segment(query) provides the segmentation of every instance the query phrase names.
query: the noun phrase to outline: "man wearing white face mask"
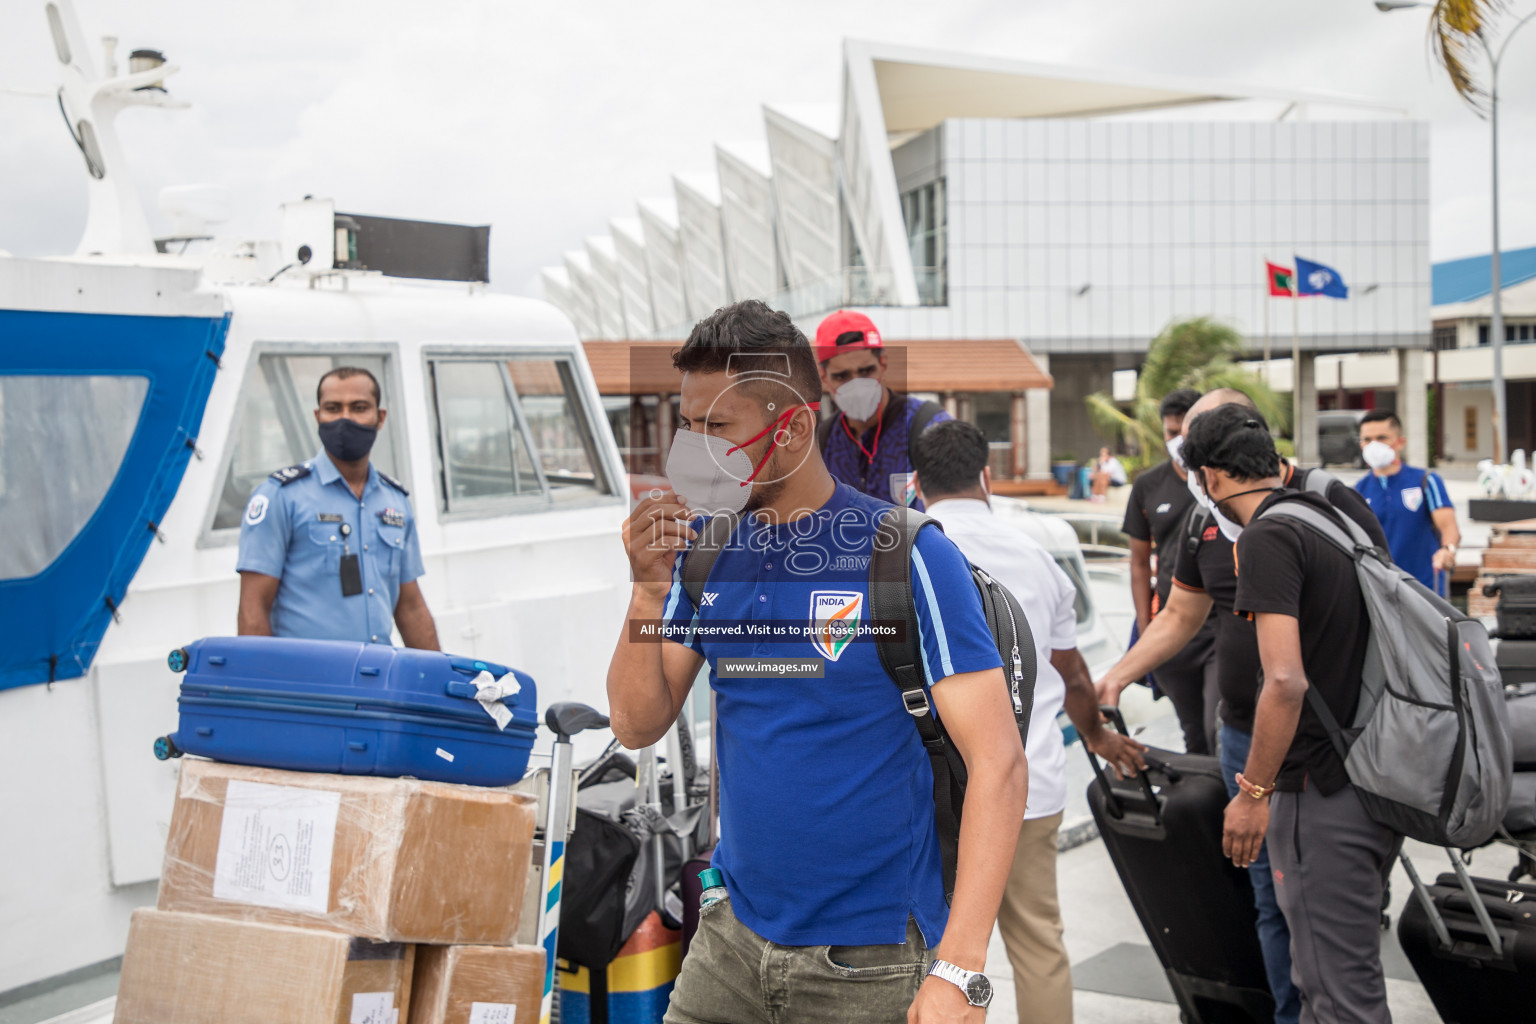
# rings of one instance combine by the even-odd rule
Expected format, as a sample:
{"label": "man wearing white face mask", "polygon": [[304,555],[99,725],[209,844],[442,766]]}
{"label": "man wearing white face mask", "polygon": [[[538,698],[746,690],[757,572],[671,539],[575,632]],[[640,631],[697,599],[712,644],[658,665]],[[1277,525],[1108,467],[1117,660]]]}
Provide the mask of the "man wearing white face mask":
{"label": "man wearing white face mask", "polygon": [[837,406],[837,413],[822,422],[817,438],[831,476],[874,498],[923,509],[914,489],[909,443],[931,424],[952,419],[938,403],[896,393],[884,383],[888,365],[881,336],[872,321],[861,313],[840,310],[823,319],[816,332],[816,358],[820,367],[823,389]]}
{"label": "man wearing white face mask", "polygon": [[[820,382],[812,348],[788,316],[752,299],[723,308],[697,324],[673,362],[682,373],[679,431],[666,466],[674,490],[641,500],[622,528],[634,589],[606,680],[613,733],[630,749],[653,744],[672,728],[704,663],[716,698],[721,840],[713,857],[728,895],[704,908],[665,1016],[667,1024],[729,1024],[779,1019],[816,1024],[893,1021],[982,1024],[991,986],[982,972],[1028,796],[1025,759],[996,648],[966,558],[938,529],[922,530],[913,545],[910,575],[925,694],[966,763],[967,783],[952,901],[947,903],[930,764],[906,700],[869,640],[870,568],[879,519],[890,507],[831,478],[813,437]],[[683,581],[687,552],[704,530],[715,560],[695,591]]]}
{"label": "man wearing white face mask", "polygon": [[[1141,473],[1132,486],[1122,528],[1130,539],[1130,576],[1137,637],[1145,633],[1155,615],[1168,606],[1182,525],[1195,500],[1186,486],[1186,474],[1179,453],[1185,416],[1201,395],[1187,387],[1167,394],[1159,410],[1170,458]],[[1193,640],[1160,667],[1151,680],[1158,696],[1167,696],[1174,705],[1182,729],[1187,753],[1214,754],[1217,686],[1213,647],[1216,627],[1214,610]]]}
{"label": "man wearing white face mask", "polygon": [[1367,413],[1359,423],[1362,454],[1371,471],[1354,485],[1382,524],[1393,561],[1428,587],[1444,596],[1447,592],[1448,574],[1454,567],[1460,536],[1455,513],[1443,480],[1434,471],[1405,465],[1400,458],[1406,444],[1399,419],[1391,410],[1379,409]]}

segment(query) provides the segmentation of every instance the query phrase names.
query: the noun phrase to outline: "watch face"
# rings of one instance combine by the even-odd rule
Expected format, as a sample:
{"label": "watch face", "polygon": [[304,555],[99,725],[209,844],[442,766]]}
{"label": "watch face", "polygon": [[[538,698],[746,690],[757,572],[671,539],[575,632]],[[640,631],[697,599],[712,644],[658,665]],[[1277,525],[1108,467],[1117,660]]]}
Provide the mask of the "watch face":
{"label": "watch face", "polygon": [[988,978],[979,973],[972,975],[967,984],[965,990],[969,1004],[975,1006],[985,1006],[989,1003],[993,993],[992,986]]}

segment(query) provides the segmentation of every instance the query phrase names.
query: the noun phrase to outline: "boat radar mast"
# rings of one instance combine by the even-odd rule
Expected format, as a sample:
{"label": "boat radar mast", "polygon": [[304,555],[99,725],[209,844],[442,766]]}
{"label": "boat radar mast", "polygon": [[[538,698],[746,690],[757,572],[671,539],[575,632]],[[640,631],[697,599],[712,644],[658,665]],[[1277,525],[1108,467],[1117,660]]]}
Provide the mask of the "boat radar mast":
{"label": "boat radar mast", "polygon": [[71,0],[52,0],[44,6],[55,50],[63,71],[57,99],[71,137],[82,155],[89,178],[87,223],[74,255],[79,256],[154,255],[155,245],[115,129],[116,115],[130,105],[178,109],[190,105],[166,93],[162,81],[180,69],[167,63],[157,50],[134,50],[127,75],[118,75],[114,57],[116,37],[105,37],[105,74],[99,76]]}

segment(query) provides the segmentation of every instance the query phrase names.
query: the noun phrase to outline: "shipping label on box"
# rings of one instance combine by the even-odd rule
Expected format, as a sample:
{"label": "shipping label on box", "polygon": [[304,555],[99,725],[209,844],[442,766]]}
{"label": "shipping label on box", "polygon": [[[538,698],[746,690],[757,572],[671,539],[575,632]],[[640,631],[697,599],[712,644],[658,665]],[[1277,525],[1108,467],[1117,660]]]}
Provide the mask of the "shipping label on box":
{"label": "shipping label on box", "polygon": [[331,882],[331,865],[341,793],[230,780],[226,793],[213,882],[213,898],[323,914],[328,911]]}

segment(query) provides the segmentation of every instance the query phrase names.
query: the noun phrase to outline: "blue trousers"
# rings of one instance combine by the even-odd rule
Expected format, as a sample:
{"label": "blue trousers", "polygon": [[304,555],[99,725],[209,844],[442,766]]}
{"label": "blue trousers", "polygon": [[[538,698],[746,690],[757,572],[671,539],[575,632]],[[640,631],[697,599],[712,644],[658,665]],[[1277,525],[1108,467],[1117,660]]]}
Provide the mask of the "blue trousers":
{"label": "blue trousers", "polygon": [[[1249,869],[1257,911],[1257,930],[1265,962],[1266,973],[1276,1005],[1275,1024],[1297,1024],[1300,1017],[1300,995],[1293,981],[1289,929],[1277,902],[1267,843]],[[1224,781],[1230,797],[1235,797],[1239,791],[1234,776],[1245,767],[1252,739],[1250,734],[1223,723],[1220,731],[1219,756]]]}

